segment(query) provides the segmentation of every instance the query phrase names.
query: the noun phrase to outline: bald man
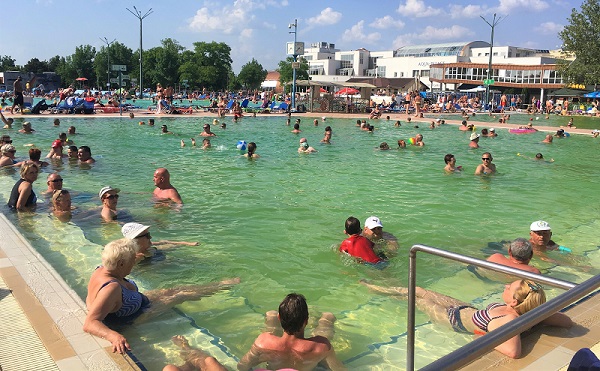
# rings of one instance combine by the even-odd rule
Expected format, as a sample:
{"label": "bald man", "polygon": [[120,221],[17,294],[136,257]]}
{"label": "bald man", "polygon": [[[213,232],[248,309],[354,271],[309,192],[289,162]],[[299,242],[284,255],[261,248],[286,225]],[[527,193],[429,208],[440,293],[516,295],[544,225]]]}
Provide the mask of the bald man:
{"label": "bald man", "polygon": [[171,185],[170,180],[170,176],[169,171],[165,168],[158,168],[154,173],[154,177],[153,177],[156,188],[153,193],[154,199],[159,202],[170,201],[179,204],[184,204],[176,188]]}

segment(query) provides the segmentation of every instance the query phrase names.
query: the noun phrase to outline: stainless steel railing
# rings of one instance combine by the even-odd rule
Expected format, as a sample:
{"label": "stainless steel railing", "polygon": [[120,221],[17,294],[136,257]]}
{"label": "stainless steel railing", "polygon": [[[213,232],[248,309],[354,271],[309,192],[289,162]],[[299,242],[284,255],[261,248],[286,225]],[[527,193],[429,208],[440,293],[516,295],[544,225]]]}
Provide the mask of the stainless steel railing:
{"label": "stainless steel railing", "polygon": [[600,287],[600,276],[596,276],[578,285],[574,283],[532,273],[494,263],[423,245],[413,245],[409,254],[408,312],[407,343],[407,370],[414,371],[415,318],[416,286],[416,256],[419,251],[503,273],[507,273],[520,278],[533,280],[537,282],[568,290],[554,299],[484,336],[426,366],[423,370],[434,370],[453,369],[466,365],[491,349],[543,320],[567,305],[585,296]]}

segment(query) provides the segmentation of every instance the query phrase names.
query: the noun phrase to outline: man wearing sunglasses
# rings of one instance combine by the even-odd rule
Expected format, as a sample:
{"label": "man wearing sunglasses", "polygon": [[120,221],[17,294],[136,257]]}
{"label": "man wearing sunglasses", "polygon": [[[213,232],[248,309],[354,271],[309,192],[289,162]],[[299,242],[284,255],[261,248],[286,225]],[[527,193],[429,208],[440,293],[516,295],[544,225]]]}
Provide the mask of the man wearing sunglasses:
{"label": "man wearing sunglasses", "polygon": [[478,166],[475,171],[475,175],[488,174],[486,175],[492,174],[496,172],[496,168],[495,164],[492,163],[493,158],[491,154],[492,153],[486,152],[482,154],[482,164],[478,165]]}
{"label": "man wearing sunglasses", "polygon": [[102,204],[101,217],[106,221],[112,221],[117,219],[117,206],[119,195],[120,189],[107,186],[102,188],[99,192],[99,196],[101,200]]}
{"label": "man wearing sunglasses", "polygon": [[49,197],[53,195],[54,191],[63,189],[63,179],[61,175],[57,172],[56,172],[49,174],[47,178],[47,183],[48,187],[43,193]]}

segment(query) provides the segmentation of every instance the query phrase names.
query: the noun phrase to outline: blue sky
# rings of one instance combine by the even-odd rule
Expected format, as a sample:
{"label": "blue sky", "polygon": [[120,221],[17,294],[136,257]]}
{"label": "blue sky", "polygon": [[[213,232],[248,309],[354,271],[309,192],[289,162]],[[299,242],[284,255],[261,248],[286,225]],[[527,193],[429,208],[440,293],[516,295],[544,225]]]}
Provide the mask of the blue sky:
{"label": "blue sky", "polygon": [[232,49],[233,69],[237,73],[244,64],[254,58],[267,69],[275,69],[278,62],[286,57],[286,42],[293,41],[293,34],[289,34],[288,25],[298,18],[298,40],[307,44],[324,41],[335,44],[340,50],[353,50],[363,48],[373,51],[390,50],[406,45],[482,40],[490,41],[490,28],[479,16],[485,17],[490,23],[494,13],[503,18],[495,29],[494,45],[509,45],[545,49],[557,49],[561,44],[558,33],[566,23],[573,7],[581,8],[582,0],[492,0],[485,1],[463,0],[435,1],[431,0],[369,1],[346,0],[330,1],[302,0],[271,0],[203,1],[181,0],[162,1],[120,0],[24,0],[2,2],[0,28],[0,55],[10,55],[20,66],[34,57],[44,61],[55,55],[65,56],[74,53],[76,46],[89,44],[99,49],[103,44],[99,38],[115,39],[136,51],[139,46],[139,20],[125,9],[135,6],[143,13],[150,9],[154,10],[143,22],[143,49],[160,46],[160,40],[168,37],[176,40],[187,49],[193,49],[193,42],[226,42]]}

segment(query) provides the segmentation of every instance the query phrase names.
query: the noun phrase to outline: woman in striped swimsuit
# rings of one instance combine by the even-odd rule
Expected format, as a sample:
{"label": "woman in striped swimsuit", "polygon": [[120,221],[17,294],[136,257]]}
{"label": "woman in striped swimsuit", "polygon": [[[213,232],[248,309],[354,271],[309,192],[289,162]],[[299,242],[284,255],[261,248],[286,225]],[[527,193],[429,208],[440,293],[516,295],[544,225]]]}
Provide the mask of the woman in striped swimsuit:
{"label": "woman in striped swimsuit", "polygon": [[[543,288],[534,282],[527,280],[517,280],[505,286],[502,296],[504,303],[492,303],[482,310],[478,310],[469,304],[448,296],[416,286],[416,304],[419,309],[427,314],[435,322],[449,325],[457,332],[481,335],[498,328],[544,303],[546,299]],[[519,358],[521,354],[521,343],[520,334],[495,347],[498,351],[512,358]],[[383,287],[361,282],[366,286],[379,293],[405,297],[408,293],[408,289],[401,287]],[[561,313],[555,313],[541,323],[561,327],[571,327],[573,323],[569,317]]]}
{"label": "woman in striped swimsuit", "polygon": [[88,311],[83,327],[84,331],[112,342],[113,352],[124,353],[131,348],[123,335],[109,328],[103,321],[117,319],[124,322],[128,322],[140,316],[146,316],[159,314],[177,305],[189,300],[198,300],[202,297],[210,295],[240,282],[238,278],[216,282],[205,285],[195,285],[185,286],[168,289],[152,290],[145,295],[139,292],[135,283],[125,278],[131,271],[135,264],[136,252],[133,241],[129,239],[124,238],[109,243],[104,248],[102,254],[102,264],[93,273],[90,279],[86,301]]}

